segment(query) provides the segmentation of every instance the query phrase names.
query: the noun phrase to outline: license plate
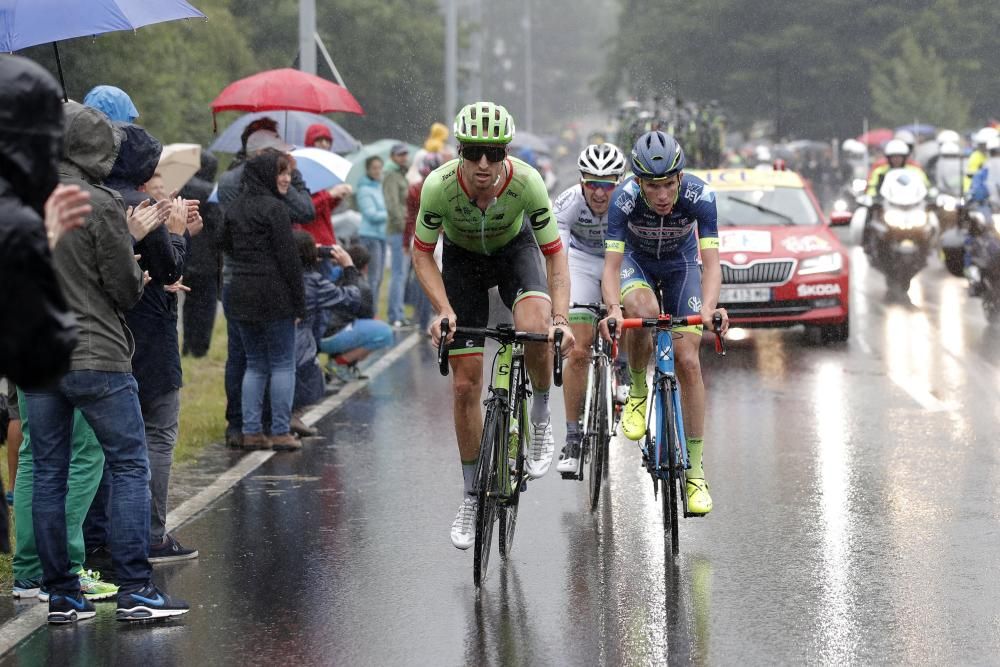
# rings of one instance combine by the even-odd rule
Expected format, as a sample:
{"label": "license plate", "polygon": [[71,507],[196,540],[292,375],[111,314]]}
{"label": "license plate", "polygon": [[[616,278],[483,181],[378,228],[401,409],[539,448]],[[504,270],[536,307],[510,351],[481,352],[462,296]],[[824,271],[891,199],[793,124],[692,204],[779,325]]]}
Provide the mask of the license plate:
{"label": "license plate", "polygon": [[724,304],[731,303],[753,303],[766,302],[771,300],[771,292],[770,288],[764,287],[761,288],[723,287],[720,292],[720,303]]}

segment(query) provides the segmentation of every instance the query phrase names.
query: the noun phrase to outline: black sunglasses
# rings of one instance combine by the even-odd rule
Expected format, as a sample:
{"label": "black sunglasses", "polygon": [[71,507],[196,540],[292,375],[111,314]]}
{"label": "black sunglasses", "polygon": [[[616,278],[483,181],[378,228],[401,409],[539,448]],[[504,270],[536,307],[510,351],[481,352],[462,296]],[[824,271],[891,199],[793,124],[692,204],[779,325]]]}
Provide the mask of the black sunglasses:
{"label": "black sunglasses", "polygon": [[461,147],[460,153],[463,158],[474,162],[479,162],[484,154],[489,162],[494,163],[500,162],[506,158],[507,150],[505,146],[477,145],[466,145]]}

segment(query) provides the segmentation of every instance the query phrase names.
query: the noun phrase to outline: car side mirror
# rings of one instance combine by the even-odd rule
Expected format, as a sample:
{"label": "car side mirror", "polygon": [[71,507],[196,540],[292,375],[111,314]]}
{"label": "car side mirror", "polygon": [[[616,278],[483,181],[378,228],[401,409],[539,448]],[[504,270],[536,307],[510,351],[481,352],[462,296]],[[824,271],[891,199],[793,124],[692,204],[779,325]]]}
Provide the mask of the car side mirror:
{"label": "car side mirror", "polygon": [[833,211],[830,215],[830,222],[831,226],[845,226],[850,224],[852,219],[853,215],[850,211]]}

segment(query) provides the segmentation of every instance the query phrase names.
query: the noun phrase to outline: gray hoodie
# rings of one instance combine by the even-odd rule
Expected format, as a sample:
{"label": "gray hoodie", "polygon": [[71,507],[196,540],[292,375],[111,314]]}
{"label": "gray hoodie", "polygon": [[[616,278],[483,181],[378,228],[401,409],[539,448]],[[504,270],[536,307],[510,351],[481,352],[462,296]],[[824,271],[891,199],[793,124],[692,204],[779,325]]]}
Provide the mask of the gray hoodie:
{"label": "gray hoodie", "polygon": [[79,343],[72,354],[71,370],[92,370],[114,372],[130,372],[134,343],[124,321],[123,312],[136,304],[143,292],[142,273],[134,257],[132,240],[127,227],[123,202],[117,192],[99,185],[109,174],[117,156],[122,135],[100,111],[69,101],[65,106],[65,129],[63,157],[59,170],[61,183],[77,185],[90,192],[92,210],[83,228],[65,236],[54,251],[54,265],[61,288],[79,323]]}

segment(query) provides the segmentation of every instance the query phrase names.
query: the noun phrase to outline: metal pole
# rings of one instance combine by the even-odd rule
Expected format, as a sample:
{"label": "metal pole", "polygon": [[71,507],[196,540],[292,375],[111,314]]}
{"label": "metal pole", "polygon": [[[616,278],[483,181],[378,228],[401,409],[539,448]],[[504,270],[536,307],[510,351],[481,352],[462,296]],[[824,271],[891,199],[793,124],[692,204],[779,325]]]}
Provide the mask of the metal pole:
{"label": "metal pole", "polygon": [[457,100],[457,13],[456,0],[444,0],[445,6],[445,26],[446,30],[445,41],[445,89],[444,120],[447,124],[453,119],[456,112]]}
{"label": "metal pole", "polygon": [[68,103],[68,91],[67,93],[65,82],[62,65],[57,43],[53,41],[53,45],[59,80],[63,93],[63,101]]}
{"label": "metal pole", "polygon": [[533,88],[532,71],[533,67],[532,54],[532,0],[524,0],[525,5],[524,24],[526,38],[525,53],[525,103],[526,107],[525,120],[526,128],[528,132],[533,132]]}
{"label": "metal pole", "polygon": [[316,17],[315,0],[299,0],[299,60],[300,70],[309,74],[316,75],[316,52],[314,35],[316,34]]}
{"label": "metal pole", "polygon": [[333,74],[339,85],[345,88],[347,87],[339,71],[334,63],[319,34],[315,33],[314,35],[316,44]]}

